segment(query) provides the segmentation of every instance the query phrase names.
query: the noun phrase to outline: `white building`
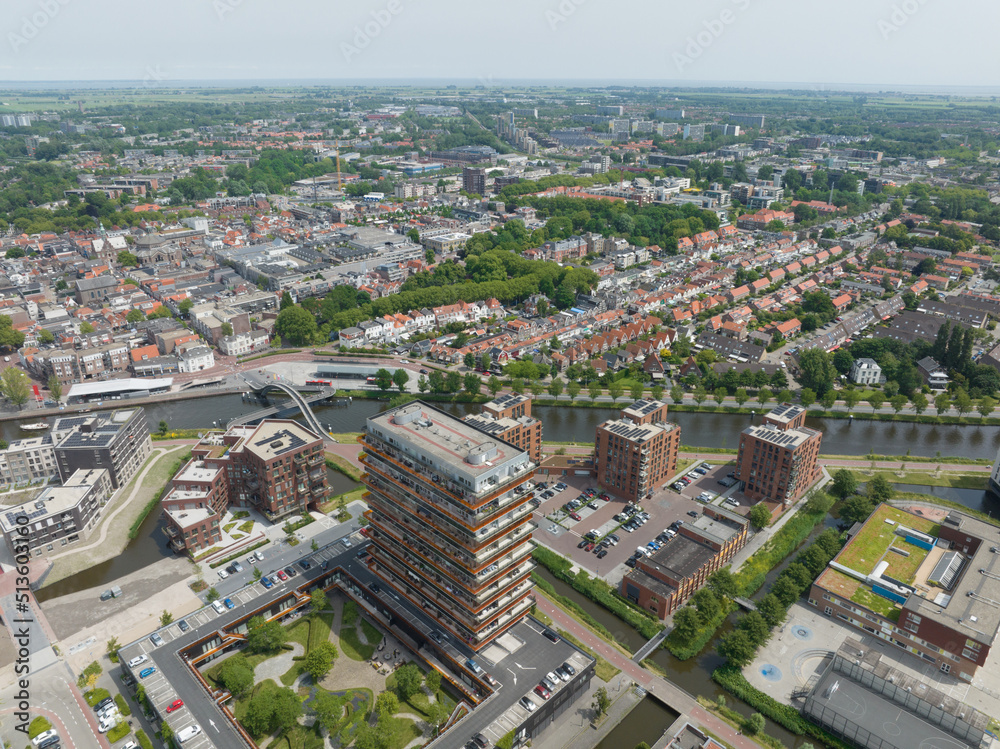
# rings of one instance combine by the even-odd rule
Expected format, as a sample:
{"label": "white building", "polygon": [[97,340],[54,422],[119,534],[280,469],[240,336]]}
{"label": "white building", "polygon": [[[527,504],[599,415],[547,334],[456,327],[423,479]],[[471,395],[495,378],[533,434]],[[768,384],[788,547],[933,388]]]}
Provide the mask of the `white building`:
{"label": "white building", "polygon": [[0,451],[0,486],[25,485],[57,476],[57,468],[52,440],[48,435],[12,441],[6,450]]}
{"label": "white building", "polygon": [[178,364],[179,372],[184,373],[189,373],[201,371],[212,368],[215,365],[214,354],[211,348],[203,345],[198,345],[187,349],[178,354]]}
{"label": "white building", "polygon": [[219,342],[219,348],[222,353],[228,356],[241,356],[270,348],[270,338],[267,330],[253,330],[246,333],[241,333],[222,337]]}
{"label": "white building", "polygon": [[873,359],[867,358],[861,358],[854,361],[848,376],[853,383],[864,385],[879,385],[882,373],[880,367]]}

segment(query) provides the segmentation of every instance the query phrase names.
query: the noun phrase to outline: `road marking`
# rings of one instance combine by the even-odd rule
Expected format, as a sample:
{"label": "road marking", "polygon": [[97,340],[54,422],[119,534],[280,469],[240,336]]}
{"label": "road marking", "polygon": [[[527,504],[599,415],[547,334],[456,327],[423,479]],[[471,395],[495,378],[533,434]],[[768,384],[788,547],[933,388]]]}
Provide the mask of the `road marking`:
{"label": "road marking", "polygon": [[519,669],[524,670],[537,670],[536,667],[527,667],[523,666],[515,661],[515,664]]}
{"label": "road marking", "polygon": [[209,721],[209,724],[217,731],[215,732],[219,732],[219,730],[217,726],[211,718]]}
{"label": "road marking", "polygon": [[512,670],[508,668],[505,670],[507,670],[512,674],[514,686],[518,685],[517,684],[517,678],[516,673]]}

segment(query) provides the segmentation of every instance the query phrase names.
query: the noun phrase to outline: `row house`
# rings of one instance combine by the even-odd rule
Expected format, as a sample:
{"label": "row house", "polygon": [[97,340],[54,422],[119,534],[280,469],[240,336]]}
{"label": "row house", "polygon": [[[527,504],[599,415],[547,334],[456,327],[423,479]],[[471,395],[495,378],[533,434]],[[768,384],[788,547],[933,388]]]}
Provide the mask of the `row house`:
{"label": "row house", "polygon": [[757,280],[750,283],[749,286],[750,289],[753,294],[759,293],[765,289],[771,284],[770,279],[762,278]]}
{"label": "row house", "polygon": [[750,296],[750,290],[747,285],[743,285],[730,290],[726,295],[728,301],[735,302]]}
{"label": "row house", "polygon": [[852,302],[854,300],[849,294],[843,293],[833,297],[831,301],[834,307],[837,312],[842,312],[846,310]]}
{"label": "row house", "polygon": [[789,319],[790,320],[773,324],[771,327],[782,335],[786,340],[795,335],[801,332],[802,328],[801,322],[796,318]]}

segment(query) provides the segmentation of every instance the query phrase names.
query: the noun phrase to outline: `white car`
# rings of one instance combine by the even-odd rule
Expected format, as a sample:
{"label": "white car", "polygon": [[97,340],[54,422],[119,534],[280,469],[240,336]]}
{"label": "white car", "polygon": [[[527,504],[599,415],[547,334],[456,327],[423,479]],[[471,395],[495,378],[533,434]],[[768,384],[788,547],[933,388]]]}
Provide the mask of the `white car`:
{"label": "white car", "polygon": [[257,560],[255,556],[251,555],[246,558],[246,561],[248,565],[252,565],[256,564]]}
{"label": "white car", "polygon": [[148,660],[148,655],[143,654],[129,660],[128,663],[129,668],[132,669]]}
{"label": "white car", "polygon": [[218,576],[222,579],[226,579],[229,575],[229,574],[224,568],[218,570]]}

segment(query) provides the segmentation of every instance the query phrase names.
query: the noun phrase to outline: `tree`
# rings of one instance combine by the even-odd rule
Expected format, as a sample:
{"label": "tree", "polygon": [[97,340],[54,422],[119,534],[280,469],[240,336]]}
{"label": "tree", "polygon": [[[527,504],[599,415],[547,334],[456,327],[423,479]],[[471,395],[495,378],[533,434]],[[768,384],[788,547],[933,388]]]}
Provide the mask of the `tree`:
{"label": "tree", "polygon": [[721,603],[715,593],[709,588],[700,588],[695,594],[691,596],[691,602],[697,610],[702,620],[706,622],[711,622],[718,616],[722,608]]}
{"label": "tree", "polygon": [[231,323],[227,322],[223,322],[220,327],[220,331],[223,337],[231,337],[234,333],[233,328]]}
{"label": "tree", "polygon": [[237,697],[242,696],[254,686],[254,672],[243,654],[237,653],[224,661],[219,670],[217,679],[222,686]]}
{"label": "tree", "polygon": [[316,588],[310,595],[310,602],[313,615],[318,617],[320,613],[326,610],[330,607],[328,597],[322,588]]}
{"label": "tree", "polygon": [[81,335],[87,335],[91,334],[95,332],[95,328],[91,323],[87,321],[83,321],[80,325],[79,329]]}
{"label": "tree", "polygon": [[118,652],[121,646],[116,635],[106,642],[106,651],[113,662],[117,662]]}
{"label": "tree", "polygon": [[346,704],[346,698],[319,688],[310,705],[316,716],[317,721],[330,733],[334,731],[343,717]]}
{"label": "tree", "polygon": [[574,381],[570,381],[567,385],[566,389],[572,403],[579,394],[581,390],[581,386],[578,382]]}
{"label": "tree", "polygon": [[379,694],[375,700],[374,710],[381,721],[393,715],[399,710],[399,699],[393,692],[384,691]]}
{"label": "tree", "polygon": [[275,330],[282,338],[287,340],[296,346],[308,345],[317,335],[317,327],[316,318],[303,308],[296,306],[282,308],[275,321]]}
{"label": "tree", "polygon": [[0,373],[0,393],[4,396],[14,405],[19,407],[28,401],[30,392],[30,383],[26,374],[15,367],[8,367]]}
{"label": "tree", "polygon": [[615,403],[624,393],[624,387],[619,380],[611,383],[608,387],[608,393],[612,398]]}
{"label": "tree", "polygon": [[476,360],[475,355],[471,352],[467,352],[463,358],[463,362],[466,367],[470,369],[474,369],[476,364]]}
{"label": "tree", "polygon": [[134,267],[138,265],[138,259],[136,255],[124,249],[117,254],[117,261],[119,265],[129,267]]}
{"label": "tree", "polygon": [[680,608],[674,615],[674,626],[673,631],[682,642],[687,642],[692,640],[697,634],[702,624],[701,616],[693,606],[688,605]]}
{"label": "tree", "polygon": [[894,412],[898,415],[900,411],[904,408],[909,401],[906,395],[900,393],[893,396],[889,399],[890,406],[893,408]]}
{"label": "tree", "polygon": [[393,381],[393,374],[383,367],[377,370],[375,377],[376,384],[380,391],[387,392],[392,387]]}
{"label": "tree", "polygon": [[764,387],[759,389],[757,399],[761,407],[761,408],[771,399],[773,394],[769,388]]}
{"label": "tree", "polygon": [[960,417],[963,417],[973,409],[973,401],[967,392],[963,389],[959,389],[955,395],[954,406]]}
{"label": "tree", "polygon": [[423,678],[420,668],[414,663],[408,663],[395,670],[395,689],[396,693],[402,701],[407,701],[415,694],[419,691]]}
{"label": "tree", "polygon": [[511,381],[511,389],[514,393],[521,394],[524,392],[525,386],[525,381],[521,378],[513,378]]}
{"label": "tree", "polygon": [[302,702],[294,691],[287,687],[279,689],[271,694],[272,711],[271,728],[281,732],[287,731],[295,726],[303,711]]}
{"label": "tree", "polygon": [[741,668],[749,664],[755,658],[756,648],[746,632],[736,629],[722,636],[717,647],[717,652],[735,665]]}
{"label": "tree", "polygon": [[629,391],[630,397],[634,400],[638,400],[643,398],[645,389],[642,382],[636,381],[631,384]]}
{"label": "tree", "polygon": [[758,503],[751,508],[748,517],[750,521],[756,528],[761,529],[769,525],[771,521],[771,515],[766,506],[762,503]]}
{"label": "tree", "polygon": [[609,696],[605,687],[600,687],[594,694],[594,699],[592,706],[597,717],[599,717],[606,714],[611,705],[611,701]]}
{"label": "tree", "polygon": [[405,387],[409,380],[409,375],[406,369],[400,368],[395,370],[392,376],[392,381],[397,387],[400,393],[405,392]]}
{"label": "tree", "polygon": [[590,383],[588,387],[588,391],[592,401],[596,401],[596,399],[603,393],[603,389],[599,381],[595,380]]}
{"label": "tree", "polygon": [[850,495],[854,494],[858,486],[858,483],[853,473],[847,469],[840,469],[834,473],[830,491],[836,496],[843,499]]}
{"label": "tree", "polygon": [[474,372],[469,372],[464,375],[463,380],[464,389],[469,393],[473,395],[478,395],[481,391],[483,384],[482,379]]}
{"label": "tree", "polygon": [[854,362],[854,358],[846,348],[839,348],[834,354],[832,358],[833,365],[839,374],[846,375],[850,372]]}
{"label": "tree", "polygon": [[766,724],[764,716],[759,713],[754,713],[744,722],[744,729],[748,735],[755,735],[764,730]]}
{"label": "tree", "polygon": [[735,576],[728,568],[722,568],[712,573],[709,577],[707,581],[708,588],[714,592],[719,598],[734,598],[738,593],[738,588]]}
{"label": "tree", "polygon": [[802,406],[807,409],[816,401],[816,392],[809,388],[803,388],[799,394],[799,399]]}
{"label": "tree", "polygon": [[253,572],[253,579],[258,582],[263,576],[261,569],[257,566],[255,566]]}
{"label": "tree", "polygon": [[220,595],[217,589],[212,585],[206,593],[206,601],[210,603],[220,598]]}
{"label": "tree", "polygon": [[534,380],[529,383],[529,387],[534,397],[540,397],[545,391],[545,387],[540,380]]}
{"label": "tree", "polygon": [[548,392],[553,398],[557,398],[563,391],[564,386],[562,380],[556,376],[551,381],[548,387]]}
{"label": "tree", "polygon": [[714,390],[713,394],[713,398],[716,402],[718,406],[721,406],[725,398],[728,394],[728,390],[724,387],[719,387]]}
{"label": "tree", "polygon": [[62,382],[53,374],[48,378],[47,385],[52,400],[57,402],[61,400],[62,390]]}
{"label": "tree", "polygon": [[848,523],[863,522],[870,516],[874,509],[874,505],[870,499],[863,495],[853,495],[846,498],[843,502],[840,508],[840,515],[841,519]]}
{"label": "tree", "polygon": [[875,390],[869,396],[866,400],[872,408],[874,413],[880,409],[884,403],[885,397],[881,391]]}
{"label": "tree", "polygon": [[770,634],[770,626],[761,614],[756,611],[751,611],[739,618],[737,622],[737,628],[745,632],[753,643],[759,647],[768,641]]}
{"label": "tree", "polygon": [[831,389],[824,393],[820,400],[821,404],[825,410],[830,410],[834,405],[836,403],[837,397],[836,391]]}
{"label": "tree", "polygon": [[869,479],[866,490],[867,497],[874,503],[881,503],[889,500],[894,496],[895,491],[886,477],[881,474],[876,474]]}
{"label": "tree", "polygon": [[190,298],[184,298],[178,305],[178,310],[182,316],[187,316],[191,309],[193,308],[194,304],[193,300]]}
{"label": "tree", "polygon": [[46,329],[40,329],[38,336],[38,340],[40,344],[48,345],[55,342],[55,338],[54,334],[50,331]]}
{"label": "tree", "polygon": [[173,617],[171,613],[164,608],[160,616],[160,623],[161,627],[167,626],[173,622]]}
{"label": "tree", "polygon": [[976,404],[976,410],[981,414],[981,419],[985,419],[987,417],[996,409],[997,401],[993,398],[989,396],[982,396]]}
{"label": "tree", "polygon": [[829,354],[820,348],[811,348],[799,354],[799,370],[798,381],[805,388],[809,388],[821,396],[831,388],[836,377],[836,370],[833,365]]}
{"label": "tree", "polygon": [[950,409],[951,405],[950,395],[946,392],[943,392],[934,397],[934,403],[937,413],[939,416],[944,412]]}
{"label": "tree", "polygon": [[782,604],[773,593],[769,593],[756,602],[758,611],[770,627],[777,626],[784,618],[787,612],[786,608]]}
{"label": "tree", "polygon": [[426,378],[422,375],[418,376],[417,387],[419,392],[423,393],[427,391],[429,387],[429,384]]}
{"label": "tree", "polygon": [[863,395],[861,391],[855,390],[845,390],[842,396],[849,413],[858,405],[862,399]]}
{"label": "tree", "polygon": [[425,685],[432,694],[436,694],[440,690],[442,679],[441,673],[433,668],[425,675]]}
{"label": "tree", "polygon": [[922,414],[927,408],[929,404],[927,397],[922,393],[918,392],[913,394],[910,400],[914,409],[918,415]]}
{"label": "tree", "polygon": [[696,402],[698,406],[701,406],[707,398],[708,396],[706,389],[702,385],[698,385],[695,389],[693,393],[693,397]]}
{"label": "tree", "polygon": [[261,616],[255,616],[248,622],[247,643],[247,649],[252,653],[273,652],[282,646],[286,640],[286,633],[283,627],[276,621],[267,621]]}
{"label": "tree", "polygon": [[318,683],[329,671],[333,667],[333,662],[337,654],[335,646],[330,641],[324,641],[311,649],[305,657],[303,661],[304,670],[310,675],[314,683]]}
{"label": "tree", "polygon": [[146,319],[145,314],[139,309],[132,309],[127,313],[126,317],[126,321],[133,324],[141,322]]}
{"label": "tree", "polygon": [[279,307],[281,311],[295,307],[295,303],[288,291],[285,291],[282,295],[280,300]]}
{"label": "tree", "polygon": [[671,388],[670,392],[670,396],[673,401],[677,404],[682,404],[684,399],[684,389],[680,385],[676,385]]}
{"label": "tree", "polygon": [[499,378],[494,375],[490,377],[487,383],[487,388],[493,396],[502,389],[503,385]]}
{"label": "tree", "polygon": [[483,353],[480,358],[480,367],[484,372],[488,372],[492,364],[492,359],[489,353]]}

